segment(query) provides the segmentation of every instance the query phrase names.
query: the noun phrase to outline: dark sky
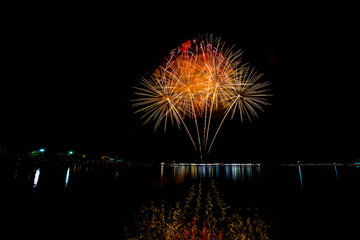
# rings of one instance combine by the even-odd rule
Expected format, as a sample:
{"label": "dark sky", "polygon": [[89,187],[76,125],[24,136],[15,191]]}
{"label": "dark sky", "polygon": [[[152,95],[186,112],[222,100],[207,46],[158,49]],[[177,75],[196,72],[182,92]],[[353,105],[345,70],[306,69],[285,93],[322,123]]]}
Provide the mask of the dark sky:
{"label": "dark sky", "polygon": [[143,126],[139,116],[132,113],[133,86],[160,64],[164,56],[183,42],[201,34],[210,33],[245,51],[245,59],[260,72],[265,73],[262,80],[271,82],[271,105],[251,123],[237,120],[227,121],[218,135],[210,158],[220,161],[276,161],[309,159],[322,161],[360,158],[359,143],[360,130],[359,119],[358,75],[354,74],[359,62],[355,47],[357,37],[355,20],[351,6],[263,6],[246,4],[233,6],[229,4],[198,6],[188,3],[180,4],[173,6],[152,5],[148,6],[99,6],[95,5],[63,6],[17,6],[11,8],[5,22],[7,42],[4,69],[2,76],[1,145],[16,149],[59,148],[72,148],[87,152],[118,154],[129,160],[178,160],[195,159],[197,156],[184,130],[175,127],[164,133],[161,129],[154,133],[152,124]]}

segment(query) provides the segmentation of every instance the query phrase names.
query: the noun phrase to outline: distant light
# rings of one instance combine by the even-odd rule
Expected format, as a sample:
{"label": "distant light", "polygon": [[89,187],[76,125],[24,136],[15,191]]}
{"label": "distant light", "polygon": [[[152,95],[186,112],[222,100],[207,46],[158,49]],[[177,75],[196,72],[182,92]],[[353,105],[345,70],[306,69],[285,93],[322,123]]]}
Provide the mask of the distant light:
{"label": "distant light", "polygon": [[69,151],[68,153],[69,155],[73,154],[73,151]]}
{"label": "distant light", "polygon": [[42,148],[37,151],[41,152],[45,152],[45,150],[46,149]]}

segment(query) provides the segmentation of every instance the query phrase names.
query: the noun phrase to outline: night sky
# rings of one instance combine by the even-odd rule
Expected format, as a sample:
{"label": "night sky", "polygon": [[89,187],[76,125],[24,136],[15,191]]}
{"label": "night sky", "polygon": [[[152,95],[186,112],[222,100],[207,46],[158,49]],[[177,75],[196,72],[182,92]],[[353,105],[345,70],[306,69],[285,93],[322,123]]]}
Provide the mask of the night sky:
{"label": "night sky", "polygon": [[17,6],[10,9],[5,21],[7,44],[3,44],[6,53],[3,65],[1,95],[1,135],[0,144],[9,148],[26,151],[43,147],[64,149],[69,148],[96,154],[118,154],[127,160],[140,161],[189,161],[198,158],[184,129],[171,128],[165,133],[160,129],[154,133],[152,124],[143,125],[139,115],[134,115],[130,100],[134,98],[132,87],[159,65],[170,51],[185,41],[206,33],[220,37],[230,45],[235,44],[236,49],[243,49],[245,59],[260,72],[264,73],[262,80],[271,82],[271,104],[250,123],[246,120],[243,124],[237,119],[225,123],[217,138],[210,157],[213,161],[253,161],[272,162],[306,160],[311,161],[339,161],[360,158],[360,127],[358,86],[359,76],[354,72],[358,69],[359,55],[354,51],[357,37],[356,20],[351,6],[280,6],[217,5],[195,6],[185,2],[172,6],[153,5],[149,6],[87,6]]}

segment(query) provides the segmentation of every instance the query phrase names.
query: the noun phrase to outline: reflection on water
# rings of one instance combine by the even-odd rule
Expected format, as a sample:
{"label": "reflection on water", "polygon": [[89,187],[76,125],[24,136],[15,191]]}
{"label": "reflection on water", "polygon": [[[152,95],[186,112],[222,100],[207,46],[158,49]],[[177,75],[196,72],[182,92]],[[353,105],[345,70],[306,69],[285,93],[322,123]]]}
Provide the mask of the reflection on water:
{"label": "reflection on water", "polygon": [[33,190],[35,191],[37,187],[40,175],[40,168],[37,168],[35,174],[33,184]]}
{"label": "reflection on water", "polygon": [[[339,164],[334,164],[323,167],[313,167],[298,163],[288,167],[266,168],[258,164],[174,164],[170,166],[160,163],[160,167],[147,170],[144,172],[151,172],[156,171],[156,179],[152,179],[154,183],[164,186],[171,180],[177,184],[181,184],[187,181],[204,179],[209,180],[215,179],[224,180],[235,183],[263,182],[265,178],[271,178],[275,176],[284,177],[284,182],[288,181],[291,174],[296,182],[291,181],[299,190],[310,188],[320,181],[330,186],[336,182],[345,181],[347,176],[342,173],[345,171],[358,170],[358,168],[345,167]],[[95,184],[96,181],[102,181],[108,179],[101,176],[109,175],[109,181],[121,182],[123,178],[125,169],[119,168],[109,168],[89,166],[73,165],[69,166],[62,166],[58,168],[54,168],[45,166],[38,166],[27,168],[18,167],[13,170],[10,181],[17,184],[13,186],[20,186],[30,192],[38,193],[40,191],[45,191],[54,187],[55,191],[69,193],[74,187],[81,186],[81,184]],[[94,181],[86,181],[90,179]]]}
{"label": "reflection on water", "polygon": [[[307,235],[312,236],[312,232],[317,229],[319,234],[336,231],[341,234],[357,227],[358,223],[354,220],[360,213],[358,190],[360,179],[360,167],[329,164],[325,166],[310,166],[299,163],[282,166],[261,166],[254,164],[194,164],[172,165],[162,164],[158,167],[142,167],[82,165],[44,164],[32,165],[14,165],[6,175],[8,184],[5,190],[5,197],[9,206],[17,213],[12,214],[19,224],[14,226],[19,229],[28,225],[25,219],[33,219],[28,216],[37,216],[36,227],[45,229],[48,223],[58,226],[61,231],[70,224],[52,223],[67,217],[68,212],[73,212],[73,225],[84,223],[90,230],[101,222],[99,231],[107,232],[112,229],[121,232],[121,240],[125,224],[128,239],[163,239],[231,239],[242,238],[249,239],[251,234],[258,239],[266,239],[268,235],[278,239],[294,239],[291,234],[300,234],[302,239],[307,239]],[[109,222],[115,227],[108,227]],[[344,237],[340,239],[352,239]]]}
{"label": "reflection on water", "polygon": [[[182,182],[188,177],[193,179],[206,178],[210,178],[210,179],[223,177],[225,175],[224,177],[235,182],[240,181],[252,181],[254,177],[259,177],[261,172],[259,164],[177,164],[173,166],[173,176],[178,183]],[[162,164],[161,169],[161,178],[163,178],[164,172],[164,167]]]}
{"label": "reflection on water", "polygon": [[70,167],[68,167],[65,179],[65,187],[64,188],[66,192],[68,184],[69,180],[70,172]]}
{"label": "reflection on water", "polygon": [[299,172],[299,176],[301,189],[303,189],[303,180],[302,179],[301,168],[299,164],[298,168]]}
{"label": "reflection on water", "polygon": [[338,166],[334,165],[336,177],[337,181],[339,179],[338,174],[337,167]]}
{"label": "reflection on water", "polygon": [[[187,195],[184,199],[176,202],[171,202],[163,200],[158,203],[151,202],[150,204],[144,205],[136,214],[133,222],[126,227],[126,239],[226,239],[270,239],[269,234],[270,225],[259,217],[259,210],[250,208],[244,210],[240,209],[233,209],[224,201],[215,181],[205,182],[201,179],[191,186]],[[205,167],[201,165],[198,171],[199,175],[203,177],[208,175],[204,174]],[[186,167],[181,167],[181,169],[186,171]]]}

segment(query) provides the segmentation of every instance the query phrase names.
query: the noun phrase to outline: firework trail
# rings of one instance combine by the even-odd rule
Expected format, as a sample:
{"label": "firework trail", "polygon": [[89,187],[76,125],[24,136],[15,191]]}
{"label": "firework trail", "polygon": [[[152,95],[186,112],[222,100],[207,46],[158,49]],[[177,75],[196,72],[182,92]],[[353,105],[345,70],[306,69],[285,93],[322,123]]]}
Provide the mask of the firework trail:
{"label": "firework trail", "polygon": [[[135,94],[137,98],[133,100],[133,107],[140,108],[134,113],[143,113],[142,117],[145,124],[153,119],[155,131],[163,123],[165,132],[169,121],[172,125],[183,126],[190,138],[195,150],[199,152],[201,161],[210,151],[221,127],[228,116],[232,119],[238,111],[241,122],[246,116],[251,122],[251,117],[258,116],[257,110],[263,111],[263,106],[270,105],[267,101],[269,82],[258,82],[262,75],[242,61],[242,50],[233,51],[234,46],[227,48],[220,38],[215,38],[210,35],[186,41],[177,48],[171,51],[169,56],[164,65],[159,67],[147,78],[142,78],[139,87],[135,87]],[[216,129],[215,133],[211,134],[211,122],[212,118],[221,118],[220,122]],[[193,132],[189,125],[189,121],[194,123]]]}

